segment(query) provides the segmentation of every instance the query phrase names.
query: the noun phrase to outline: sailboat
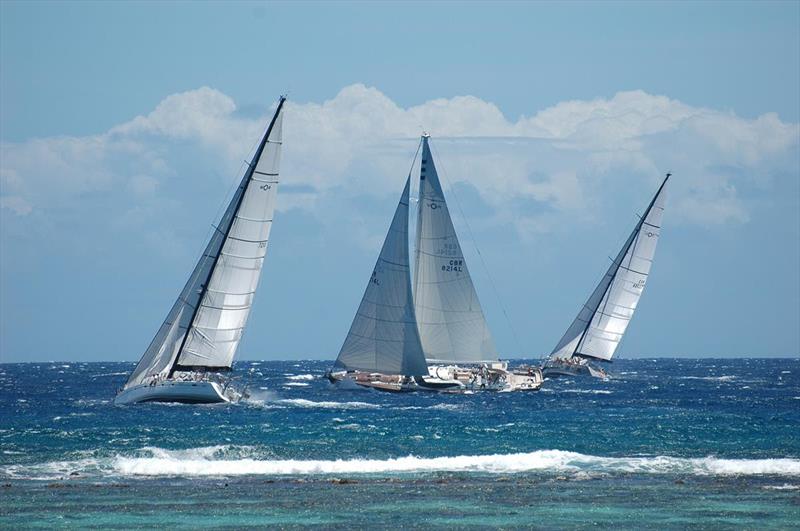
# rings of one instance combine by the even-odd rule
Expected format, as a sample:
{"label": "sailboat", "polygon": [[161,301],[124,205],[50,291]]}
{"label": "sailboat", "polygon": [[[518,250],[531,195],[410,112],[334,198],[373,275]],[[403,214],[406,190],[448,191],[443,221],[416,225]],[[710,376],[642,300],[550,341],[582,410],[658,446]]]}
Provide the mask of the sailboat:
{"label": "sailboat", "polygon": [[507,370],[507,365],[499,360],[458,240],[447,206],[429,146],[429,135],[423,133],[415,251],[414,290],[411,285],[408,244],[410,174],[408,178],[385,242],[350,330],[329,377],[333,383],[351,382],[364,387],[395,391],[422,390],[451,391],[480,390],[535,390],[541,385],[542,377],[538,368],[519,373]]}
{"label": "sailboat", "polygon": [[416,231],[414,289],[414,303],[421,340],[431,376],[447,380],[455,379],[472,388],[495,390],[536,390],[541,384],[541,374],[535,368],[527,368],[523,371],[509,371],[507,363],[500,360],[487,323],[453,224],[429,144],[429,135],[423,135]]}
{"label": "sailboat", "polygon": [[[409,202],[410,176],[407,180],[379,255],[370,277],[359,307],[332,369],[327,376],[332,383],[347,384],[393,392],[416,390],[423,377],[429,373],[417,326],[411,286],[408,241]],[[443,383],[443,387],[460,387],[457,382]]]}
{"label": "sailboat", "polygon": [[214,403],[236,401],[242,397],[243,390],[237,390],[229,373],[250,312],[266,252],[276,199],[281,146],[284,97],[280,97],[276,110],[229,204],[184,287],[152,341],[126,383],[115,398],[115,404],[150,402]]}
{"label": "sailboat", "polygon": [[606,377],[605,371],[591,364],[591,360],[610,362],[625,332],[643,292],[652,264],[660,233],[666,194],[666,184],[672,174],[668,173],[632,232],[606,272],[602,279],[543,365],[543,372],[546,377],[586,374],[596,377]]}

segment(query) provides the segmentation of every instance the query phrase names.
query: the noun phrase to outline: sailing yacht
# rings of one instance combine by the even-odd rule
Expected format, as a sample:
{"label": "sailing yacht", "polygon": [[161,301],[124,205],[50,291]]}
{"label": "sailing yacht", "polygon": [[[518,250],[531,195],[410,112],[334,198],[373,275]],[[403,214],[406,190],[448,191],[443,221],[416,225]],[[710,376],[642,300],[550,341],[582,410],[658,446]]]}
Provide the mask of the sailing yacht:
{"label": "sailing yacht", "polygon": [[329,379],[337,383],[348,381],[360,386],[393,391],[424,390],[446,391],[487,390],[537,390],[543,379],[539,368],[528,368],[524,371],[509,371],[506,363],[500,361],[496,351],[450,217],[429,145],[429,135],[423,134],[421,141],[422,150],[415,250],[414,288],[412,293],[408,247],[409,201],[410,175],[368,286]]}
{"label": "sailing yacht", "polygon": [[640,299],[651,268],[660,233],[666,194],[666,185],[671,175],[668,173],[644,213],[598,285],[543,365],[544,377],[587,374],[602,378],[607,376],[604,370],[591,364],[592,360],[610,362],[622,338]]}
{"label": "sailing yacht", "polygon": [[[412,391],[426,383],[421,379],[429,373],[419,334],[413,302],[410,275],[408,239],[410,175],[407,180],[378,258],[351,326],[332,369],[327,376],[332,383],[342,385],[352,385],[393,392]],[[438,382],[442,388],[460,388],[459,382]]]}
{"label": "sailing yacht", "polygon": [[281,97],[275,112],[236,191],[183,289],[151,343],[115,400],[115,404],[150,402],[214,403],[235,401],[241,398],[244,392],[235,388],[229,373],[250,312],[266,252],[276,199],[281,146],[284,97]]}
{"label": "sailing yacht", "polygon": [[500,360],[487,323],[453,224],[429,144],[429,135],[422,136],[422,155],[420,168],[415,250],[414,303],[420,336],[431,377],[460,381],[470,388],[489,390],[537,390],[542,380],[538,368],[527,368],[522,371],[509,371],[507,363]]}

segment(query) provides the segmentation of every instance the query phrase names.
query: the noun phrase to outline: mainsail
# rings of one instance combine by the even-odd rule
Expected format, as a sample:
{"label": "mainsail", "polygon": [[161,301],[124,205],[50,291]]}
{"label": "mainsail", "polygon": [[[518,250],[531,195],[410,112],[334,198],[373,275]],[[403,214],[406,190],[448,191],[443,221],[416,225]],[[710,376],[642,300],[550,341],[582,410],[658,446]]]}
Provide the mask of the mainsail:
{"label": "mainsail", "polygon": [[194,270],[159,330],[126,384],[126,388],[143,383],[150,377],[170,375],[176,370],[226,370],[230,368],[250,311],[266,252],[276,199],[282,134],[282,112],[285,98],[281,97],[276,111],[239,185]]}
{"label": "mainsail", "polygon": [[652,263],[660,231],[665,199],[665,186],[670,176],[668,173],[644,214],[605,274],[603,278],[551,354],[550,358],[568,359],[574,356],[593,358],[608,361],[612,358],[632,317],[643,291]]}
{"label": "mainsail", "polygon": [[414,280],[414,303],[421,341],[428,362],[461,363],[473,363],[497,361],[498,357],[457,237],[428,144],[428,136],[424,134],[420,174],[420,182],[416,238],[416,258]]}
{"label": "mainsail", "polygon": [[335,368],[414,376],[428,375],[428,370],[417,328],[411,290],[408,243],[409,194],[410,177],[407,181],[379,256],[350,329],[335,363]]}

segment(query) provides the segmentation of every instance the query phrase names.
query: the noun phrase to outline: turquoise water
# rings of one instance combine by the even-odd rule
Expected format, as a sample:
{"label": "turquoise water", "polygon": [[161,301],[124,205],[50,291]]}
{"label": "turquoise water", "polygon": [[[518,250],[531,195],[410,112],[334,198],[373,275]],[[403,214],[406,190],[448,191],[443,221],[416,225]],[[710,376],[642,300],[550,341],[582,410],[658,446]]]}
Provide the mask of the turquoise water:
{"label": "turquoise water", "polygon": [[242,404],[203,406],[149,404],[114,408],[110,401],[133,365],[125,363],[0,364],[0,526],[7,528],[69,526],[168,527],[325,526],[423,527],[666,528],[792,528],[800,521],[800,363],[797,359],[695,360],[622,360],[613,364],[609,381],[580,378],[548,380],[540,393],[452,395],[406,394],[333,390],[322,377],[330,362],[240,362],[236,372],[250,377],[254,398]]}

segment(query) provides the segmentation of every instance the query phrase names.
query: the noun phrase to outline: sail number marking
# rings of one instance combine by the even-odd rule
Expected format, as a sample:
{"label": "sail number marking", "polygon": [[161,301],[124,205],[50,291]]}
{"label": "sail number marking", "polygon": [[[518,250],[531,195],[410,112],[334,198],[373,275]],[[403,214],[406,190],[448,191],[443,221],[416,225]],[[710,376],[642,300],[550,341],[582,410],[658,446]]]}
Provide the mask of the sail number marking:
{"label": "sail number marking", "polygon": [[463,272],[463,260],[450,260],[448,264],[441,266],[441,270],[447,272]]}

